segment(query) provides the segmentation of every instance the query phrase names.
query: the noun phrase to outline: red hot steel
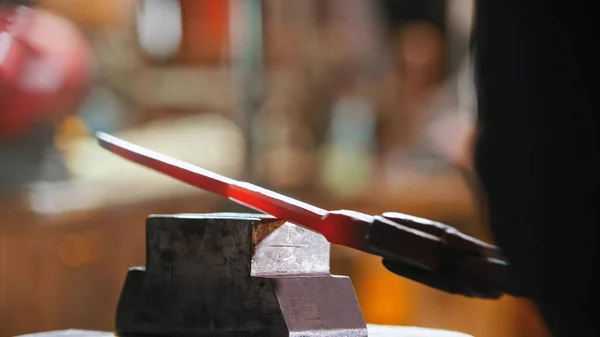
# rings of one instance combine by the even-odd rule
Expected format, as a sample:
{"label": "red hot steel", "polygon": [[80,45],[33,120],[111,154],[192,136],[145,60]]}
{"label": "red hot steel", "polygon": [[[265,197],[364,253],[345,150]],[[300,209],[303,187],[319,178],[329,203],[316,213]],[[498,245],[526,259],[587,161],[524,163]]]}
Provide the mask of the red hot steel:
{"label": "red hot steel", "polygon": [[228,198],[233,201],[259,211],[321,233],[329,242],[350,247],[362,251],[369,252],[366,247],[365,238],[369,224],[372,222],[372,216],[352,211],[328,211],[274,192],[249,183],[237,181],[162,154],[146,149],[105,133],[97,133],[96,137],[102,147],[128,160],[149,168],[196,187]]}

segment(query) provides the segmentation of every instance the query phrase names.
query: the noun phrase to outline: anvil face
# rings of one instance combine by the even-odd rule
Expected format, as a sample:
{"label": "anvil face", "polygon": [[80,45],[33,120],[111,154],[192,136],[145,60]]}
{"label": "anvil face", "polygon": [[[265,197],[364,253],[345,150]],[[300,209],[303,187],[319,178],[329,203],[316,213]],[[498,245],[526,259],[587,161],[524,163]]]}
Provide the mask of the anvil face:
{"label": "anvil face", "polygon": [[329,275],[329,243],[322,235],[268,216],[219,213],[221,214],[150,216],[147,221],[147,267],[131,269],[122,293],[117,315],[117,332],[121,335],[210,336],[367,336],[367,329],[350,278]]}

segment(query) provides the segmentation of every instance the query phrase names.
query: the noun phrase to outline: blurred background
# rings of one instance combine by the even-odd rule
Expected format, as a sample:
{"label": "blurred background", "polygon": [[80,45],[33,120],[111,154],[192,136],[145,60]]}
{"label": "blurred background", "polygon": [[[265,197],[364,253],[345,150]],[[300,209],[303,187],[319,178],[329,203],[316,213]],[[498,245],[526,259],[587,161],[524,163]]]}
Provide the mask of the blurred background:
{"label": "blurred background", "polygon": [[[119,159],[98,147],[92,135],[100,130],[228,176],[246,180],[329,209],[352,209],[374,214],[396,211],[438,220],[482,239],[489,239],[481,212],[481,197],[472,175],[470,159],[476,109],[469,56],[474,0],[97,0],[51,0],[0,2],[0,64],[0,336],[69,328],[113,330],[116,304],[129,266],[145,265],[145,218],[153,213],[240,211],[244,208]],[[375,257],[332,246],[332,272],[351,276],[367,322],[432,327],[466,332],[478,336],[547,336],[530,302],[505,297],[497,301],[474,300],[448,295],[393,275]]]}

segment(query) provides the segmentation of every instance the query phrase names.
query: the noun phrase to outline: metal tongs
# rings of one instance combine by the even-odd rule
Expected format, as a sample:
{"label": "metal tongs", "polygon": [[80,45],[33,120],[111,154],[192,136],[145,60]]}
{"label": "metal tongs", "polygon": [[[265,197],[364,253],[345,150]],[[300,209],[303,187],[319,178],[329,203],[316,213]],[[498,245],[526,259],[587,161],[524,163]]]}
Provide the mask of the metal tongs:
{"label": "metal tongs", "polygon": [[97,133],[96,137],[102,147],[126,159],[207,191],[223,196],[245,206],[320,233],[330,242],[382,257],[384,266],[396,274],[447,292],[471,297],[497,298],[506,293],[517,296],[525,296],[523,292],[511,278],[510,265],[502,258],[498,248],[461,233],[452,227],[436,222],[399,213],[386,213],[374,216],[349,210],[328,211],[257,186],[246,182],[240,182],[133,144],[104,133]]}

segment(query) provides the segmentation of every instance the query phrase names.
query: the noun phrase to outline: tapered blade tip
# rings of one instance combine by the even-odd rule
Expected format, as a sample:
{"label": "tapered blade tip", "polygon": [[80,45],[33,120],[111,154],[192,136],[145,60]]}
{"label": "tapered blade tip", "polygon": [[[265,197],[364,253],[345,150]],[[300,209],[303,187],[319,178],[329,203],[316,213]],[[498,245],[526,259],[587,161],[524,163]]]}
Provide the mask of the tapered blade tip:
{"label": "tapered blade tip", "polygon": [[107,134],[99,131],[95,133],[95,137],[98,142],[99,145],[105,148],[109,145],[109,141],[108,138],[111,137]]}
{"label": "tapered blade tip", "polygon": [[115,147],[119,148],[130,147],[131,145],[121,139],[118,138],[109,134],[102,132],[98,131],[100,132],[96,132],[95,137],[97,140],[99,145],[104,148],[110,151],[112,151]]}

